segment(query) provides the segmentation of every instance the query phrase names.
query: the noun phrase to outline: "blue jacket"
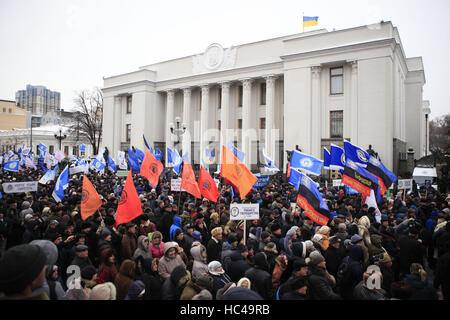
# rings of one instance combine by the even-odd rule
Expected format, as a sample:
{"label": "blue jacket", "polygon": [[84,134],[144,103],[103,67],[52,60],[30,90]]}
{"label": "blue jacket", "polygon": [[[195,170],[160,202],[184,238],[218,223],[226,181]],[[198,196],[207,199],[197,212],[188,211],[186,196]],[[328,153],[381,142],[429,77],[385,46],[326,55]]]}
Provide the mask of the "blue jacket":
{"label": "blue jacket", "polygon": [[182,231],[181,218],[182,217],[176,216],[174,218],[174,223],[171,225],[169,233],[170,235],[170,240],[173,241],[175,237],[176,230],[179,229]]}

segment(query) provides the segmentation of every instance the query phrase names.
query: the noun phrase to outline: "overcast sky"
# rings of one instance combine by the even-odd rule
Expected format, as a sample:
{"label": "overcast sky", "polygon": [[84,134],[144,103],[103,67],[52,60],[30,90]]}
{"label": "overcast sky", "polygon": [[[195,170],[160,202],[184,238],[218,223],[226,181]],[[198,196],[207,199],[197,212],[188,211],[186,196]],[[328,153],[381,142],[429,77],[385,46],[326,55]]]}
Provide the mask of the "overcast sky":
{"label": "overcast sky", "polygon": [[228,0],[224,1],[208,0],[187,1],[169,0],[162,1],[114,0],[0,0],[0,99],[15,100],[15,91],[25,89],[27,84],[46,86],[50,90],[61,92],[62,108],[68,110],[72,108],[76,91],[103,86],[103,77],[134,71],[144,65],[204,52],[208,45],[216,42],[226,47],[302,32],[302,14],[319,17],[319,27],[307,28],[306,31],[323,28],[331,31],[375,23],[381,20],[390,21],[398,28],[407,57],[423,56],[426,81],[424,88],[424,99],[431,102],[431,119],[450,112],[450,91],[448,87],[450,40],[450,0],[375,0],[313,0],[307,1],[275,0]]}

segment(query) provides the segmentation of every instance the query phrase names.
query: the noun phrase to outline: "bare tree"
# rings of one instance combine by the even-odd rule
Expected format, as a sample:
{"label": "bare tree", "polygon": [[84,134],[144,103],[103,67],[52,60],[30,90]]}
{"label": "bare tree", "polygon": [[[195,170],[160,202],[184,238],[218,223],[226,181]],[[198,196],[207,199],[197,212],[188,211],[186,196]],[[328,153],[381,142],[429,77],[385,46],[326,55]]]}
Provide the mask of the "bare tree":
{"label": "bare tree", "polygon": [[78,92],[74,100],[75,104],[75,110],[74,123],[70,128],[71,132],[84,136],[88,139],[93,148],[93,153],[97,155],[102,135],[103,115],[103,94],[99,88],[95,88],[91,90],[83,90]]}
{"label": "bare tree", "polygon": [[436,118],[430,122],[429,130],[430,134],[430,150],[435,152],[439,152],[445,154],[450,154],[450,113],[441,117]]}

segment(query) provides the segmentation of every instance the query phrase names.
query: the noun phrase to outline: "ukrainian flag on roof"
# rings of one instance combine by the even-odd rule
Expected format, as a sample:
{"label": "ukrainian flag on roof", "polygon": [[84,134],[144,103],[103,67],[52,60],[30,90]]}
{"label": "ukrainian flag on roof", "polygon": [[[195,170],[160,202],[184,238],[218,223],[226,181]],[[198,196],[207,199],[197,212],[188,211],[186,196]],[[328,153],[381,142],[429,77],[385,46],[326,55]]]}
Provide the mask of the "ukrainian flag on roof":
{"label": "ukrainian flag on roof", "polygon": [[307,16],[303,16],[303,27],[307,27],[316,26],[318,25],[318,16],[311,17]]}

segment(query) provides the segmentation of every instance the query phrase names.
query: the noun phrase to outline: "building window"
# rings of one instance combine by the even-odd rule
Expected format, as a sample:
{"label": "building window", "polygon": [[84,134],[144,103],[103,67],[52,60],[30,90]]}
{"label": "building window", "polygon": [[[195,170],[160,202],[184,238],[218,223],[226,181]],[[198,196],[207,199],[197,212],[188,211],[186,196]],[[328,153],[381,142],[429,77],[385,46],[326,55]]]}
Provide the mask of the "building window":
{"label": "building window", "polygon": [[243,86],[241,85],[239,86],[238,87],[238,107],[242,107],[243,95]]}
{"label": "building window", "polygon": [[261,83],[260,86],[260,105],[266,105],[266,83]]}
{"label": "building window", "polygon": [[221,109],[222,91],[222,88],[219,88],[218,91],[218,109]]}
{"label": "building window", "polygon": [[130,142],[131,138],[131,124],[127,124],[126,127],[126,142]]}
{"label": "building window", "polygon": [[330,94],[333,95],[339,94],[343,94],[343,67],[338,67],[336,68],[330,68]]}
{"label": "building window", "polygon": [[217,125],[218,130],[220,133],[221,129],[221,120],[218,120]]}
{"label": "building window", "polygon": [[260,118],[259,124],[259,128],[262,130],[264,130],[266,127],[266,119],[264,118]]}
{"label": "building window", "polygon": [[330,138],[342,138],[343,136],[343,111],[330,111]]}
{"label": "building window", "polygon": [[6,108],[3,108],[3,113],[6,113]]}
{"label": "building window", "polygon": [[55,146],[51,145],[49,147],[49,153],[52,154],[54,153],[54,147]]}
{"label": "building window", "polygon": [[132,110],[132,96],[127,96],[127,114],[131,114]]}
{"label": "building window", "polygon": [[69,153],[69,146],[64,146],[64,152],[67,157]]}
{"label": "building window", "polygon": [[240,141],[242,138],[242,119],[238,119],[237,122],[238,136]]}
{"label": "building window", "polygon": [[8,110],[9,113],[12,113],[12,109],[10,107]]}
{"label": "building window", "polygon": [[72,154],[76,156],[77,156],[77,146],[75,146],[74,145]]}

